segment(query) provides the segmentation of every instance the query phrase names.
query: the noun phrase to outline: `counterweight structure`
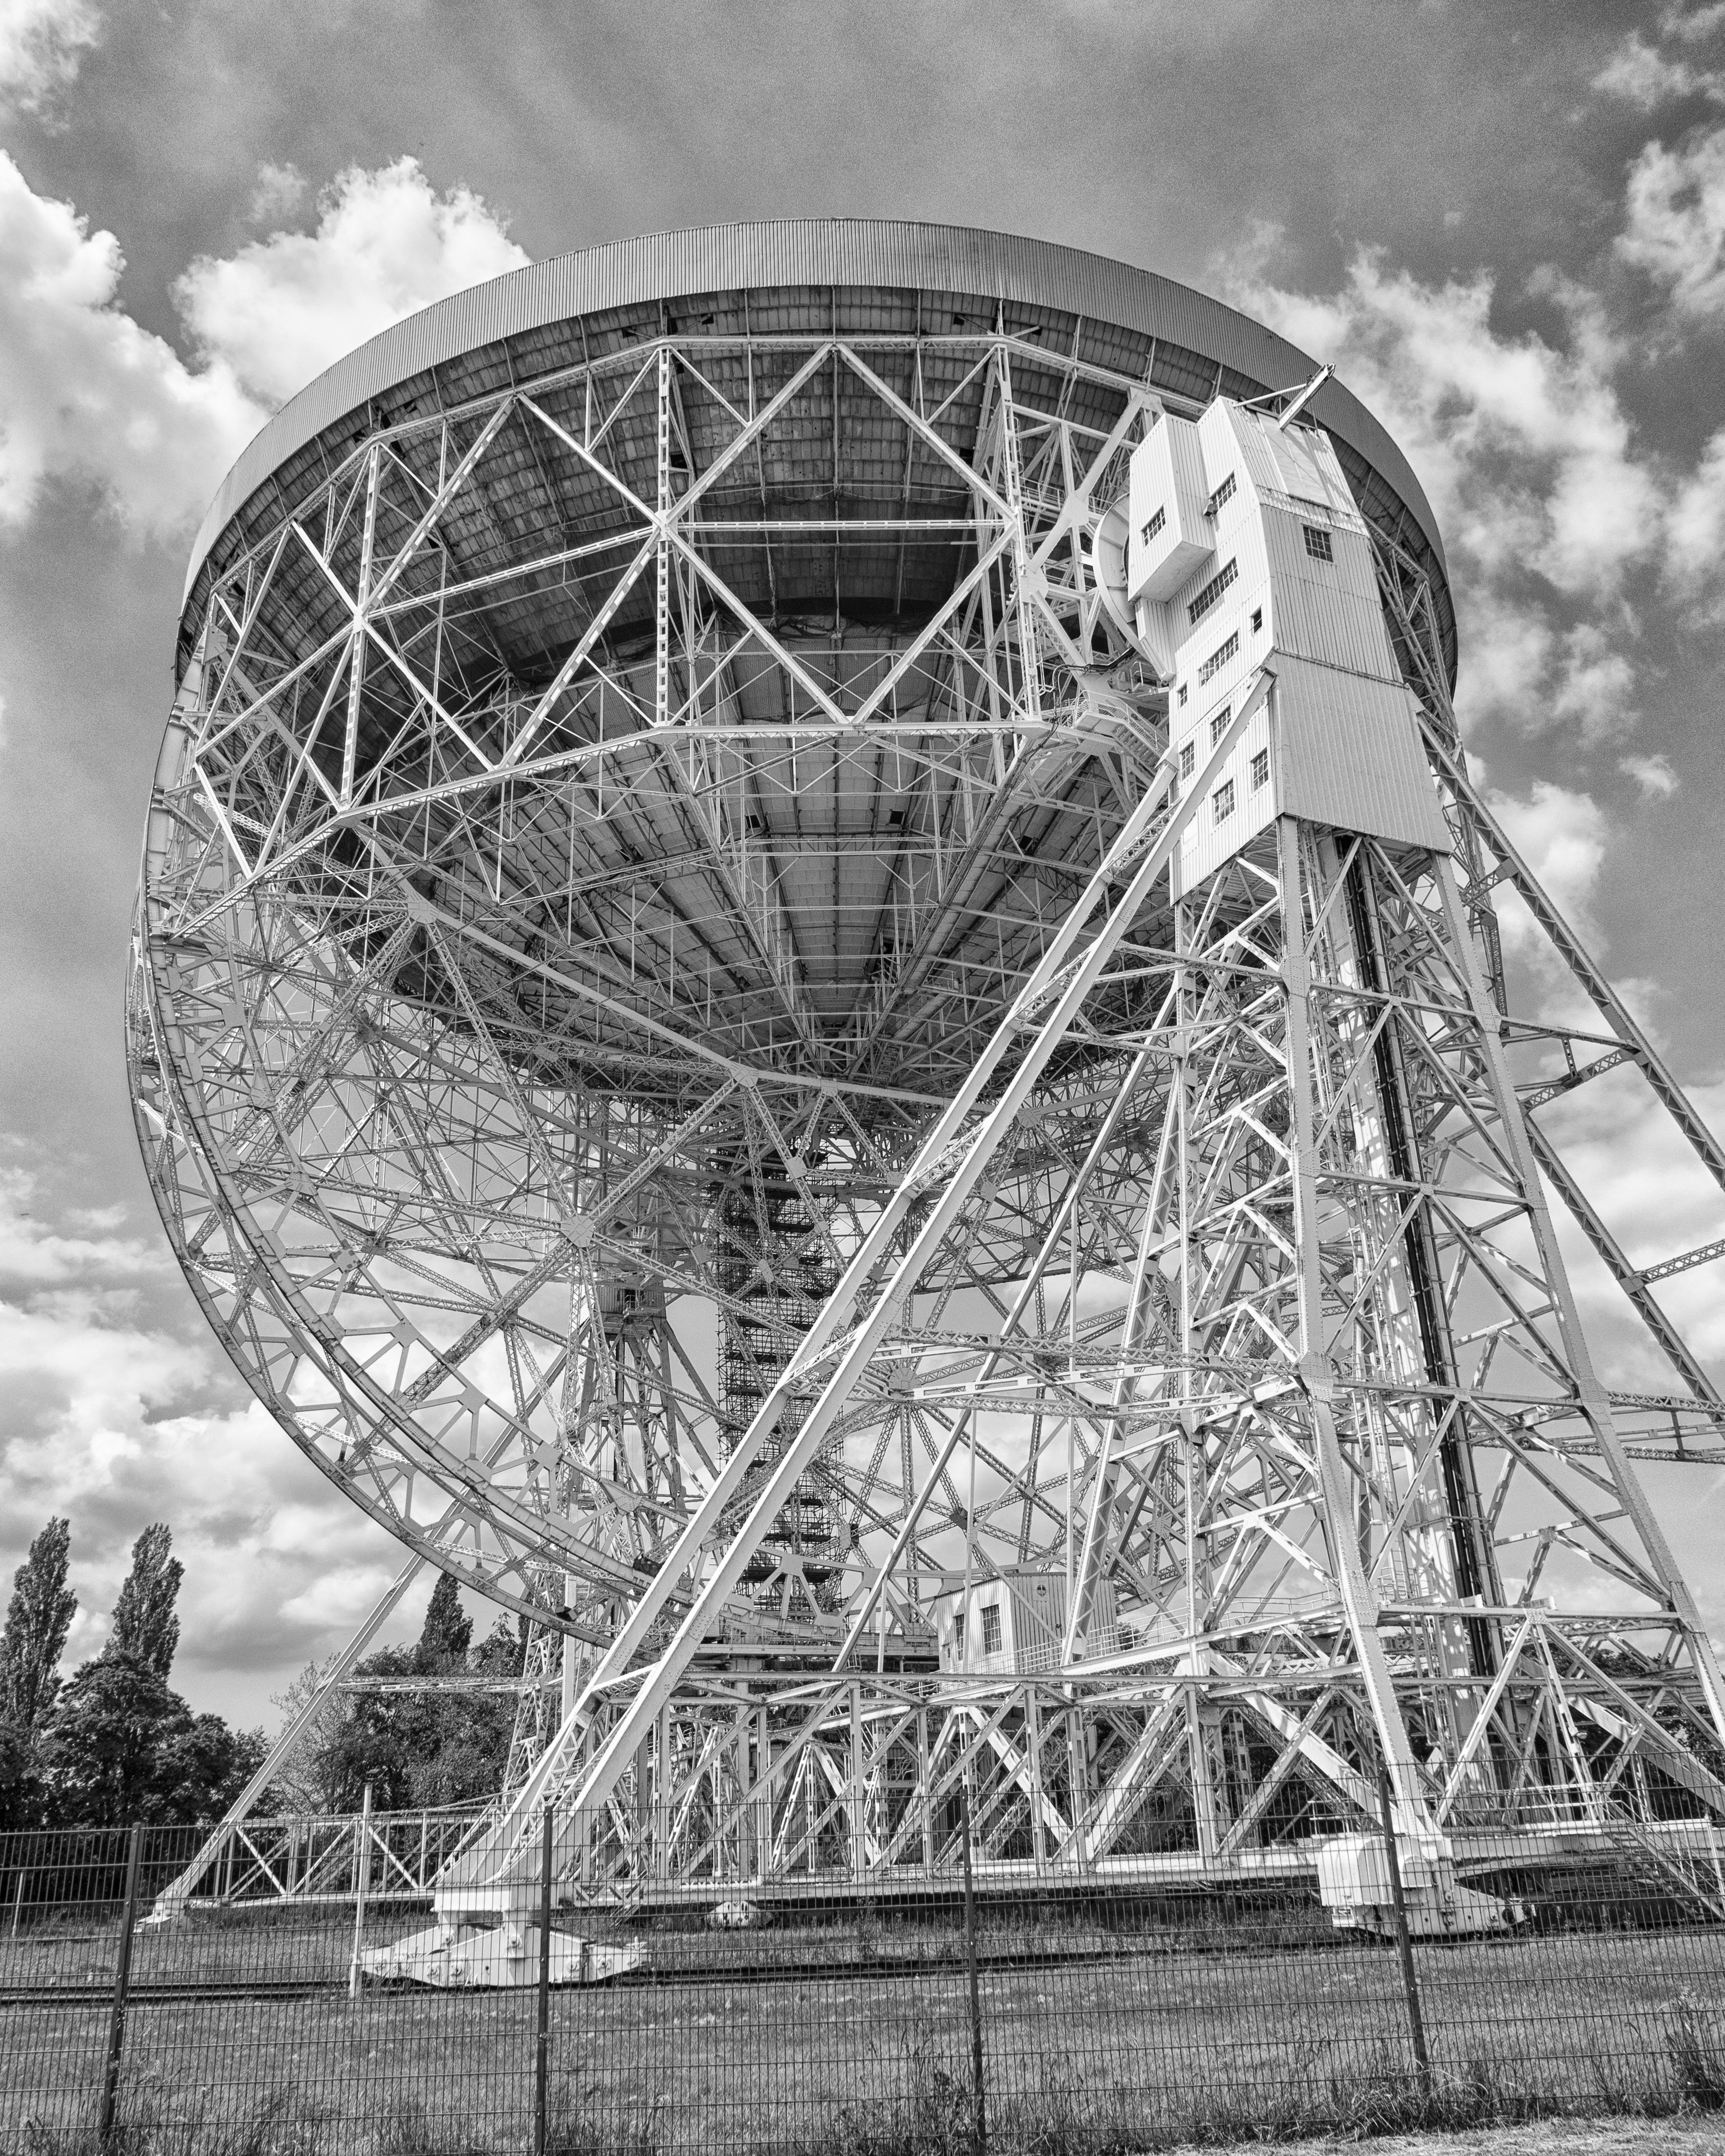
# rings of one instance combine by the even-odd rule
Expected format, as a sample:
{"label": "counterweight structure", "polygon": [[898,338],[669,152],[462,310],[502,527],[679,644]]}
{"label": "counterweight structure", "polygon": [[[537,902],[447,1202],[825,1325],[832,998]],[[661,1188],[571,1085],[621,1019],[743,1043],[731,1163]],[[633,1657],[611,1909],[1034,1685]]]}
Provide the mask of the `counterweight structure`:
{"label": "counterweight structure", "polygon": [[[198,542],[145,856],[129,1021],[138,1127],[170,1237],[227,1349],[285,1429],[373,1518],[534,1628],[508,1788],[439,1886],[444,1920],[532,1906],[542,1810],[554,1806],[567,1892],[604,1901],[896,1891],[953,1875],[963,1779],[983,1877],[1083,1884],[1127,1863],[1180,1882],[1308,1876],[1348,1922],[1373,1895],[1346,1860],[1388,1767],[1409,1877],[1430,1928],[1502,1922],[1461,1871],[1630,1833],[1668,1871],[1725,1808],[1719,1671],[1635,1460],[1719,1458],[1720,1399],[1651,1286],[1719,1245],[1637,1270],[1536,1116],[1562,1091],[1625,1065],[1651,1086],[1716,1183],[1720,1149],[1471,788],[1450,710],[1455,637],[1439,538],[1416,482],[1370,415],[1281,341],[1181,287],[1054,247],[937,228],[839,224],[732,228],[594,251],[464,295],[366,346],[291,404],[242,459]],[[1621,1284],[1658,1378],[1613,1391],[1593,1365],[1549,1209],[1554,1194]],[[1581,1028],[1515,1012],[1491,908],[1497,884],[1515,888],[1598,1014]]]}

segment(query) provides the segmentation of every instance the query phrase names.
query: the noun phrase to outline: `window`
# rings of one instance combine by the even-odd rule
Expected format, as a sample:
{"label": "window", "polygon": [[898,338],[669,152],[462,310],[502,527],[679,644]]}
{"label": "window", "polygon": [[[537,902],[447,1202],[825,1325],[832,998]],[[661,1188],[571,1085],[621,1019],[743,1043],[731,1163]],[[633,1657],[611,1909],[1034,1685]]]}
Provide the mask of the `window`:
{"label": "window", "polygon": [[1236,486],[1235,475],[1230,473],[1218,486],[1207,504],[1205,513],[1208,517],[1214,517],[1219,511],[1234,495]]}
{"label": "window", "polygon": [[1214,747],[1220,740],[1231,716],[1231,706],[1224,706],[1211,718],[1209,724],[1209,739],[1211,748]]}
{"label": "window", "polygon": [[1238,654],[1240,645],[1240,635],[1236,631],[1200,666],[1198,678],[1200,686],[1206,684]]}
{"label": "window", "polygon": [[1166,525],[1166,507],[1158,507],[1153,516],[1143,527],[1142,536],[1142,543],[1147,545],[1153,542]]}
{"label": "window", "polygon": [[1000,1609],[997,1604],[983,1606],[981,1612],[983,1640],[983,1652],[991,1655],[1001,1652],[1003,1642]]}
{"label": "window", "polygon": [[1182,683],[1179,687],[1178,694],[1178,702],[1183,708],[1188,701],[1188,685]]}
{"label": "window", "polygon": [[1181,747],[1179,759],[1179,776],[1182,782],[1189,782],[1194,775],[1195,765],[1195,742],[1189,740]]}
{"label": "window", "polygon": [[1261,608],[1254,609],[1250,618],[1250,626],[1252,633],[1255,634],[1261,632],[1263,622],[1263,611]]}
{"label": "window", "polygon": [[1233,814],[1235,804],[1235,783],[1231,779],[1224,782],[1216,790],[1212,798],[1214,823],[1219,824]]}
{"label": "window", "polygon": [[1306,524],[1303,527],[1305,546],[1307,555],[1316,560],[1330,563],[1333,559],[1332,540],[1329,531]]}
{"label": "window", "polygon": [[1269,762],[1267,750],[1260,750],[1252,757],[1250,767],[1250,781],[1254,791],[1259,790],[1267,784],[1269,772]]}
{"label": "window", "polygon": [[955,1659],[962,1663],[964,1655],[964,1617],[962,1611],[954,1614],[953,1640]]}
{"label": "window", "polygon": [[1203,588],[1188,606],[1189,621],[1193,626],[1209,612],[1237,578],[1237,560],[1230,559],[1221,571]]}

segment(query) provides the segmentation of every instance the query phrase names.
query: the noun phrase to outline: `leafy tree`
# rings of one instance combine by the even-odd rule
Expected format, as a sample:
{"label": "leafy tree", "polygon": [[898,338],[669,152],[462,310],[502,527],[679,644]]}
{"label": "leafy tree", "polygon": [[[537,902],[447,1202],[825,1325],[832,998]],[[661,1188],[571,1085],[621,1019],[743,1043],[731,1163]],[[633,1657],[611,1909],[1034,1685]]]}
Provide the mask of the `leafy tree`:
{"label": "leafy tree", "polygon": [[40,1824],[41,1787],[33,1748],[23,1727],[8,1718],[0,1717],[0,1830],[20,1829]]}
{"label": "leafy tree", "polygon": [[[357,1810],[369,1781],[377,1808],[394,1810],[452,1804],[492,1795],[500,1788],[507,1757],[516,1702],[509,1693],[450,1690],[429,1692],[385,1686],[348,1694],[344,1709],[316,1748],[311,1777],[331,1810]],[[505,1619],[475,1648],[472,1620],[462,1609],[454,1578],[441,1574],[414,1646],[387,1646],[356,1665],[355,1677],[393,1680],[467,1676],[513,1678],[521,1666],[521,1644]]]}
{"label": "leafy tree", "polygon": [[[162,1818],[187,1822],[214,1818],[226,1811],[261,1763],[269,1747],[262,1730],[235,1731],[218,1714],[203,1713],[191,1716],[186,1724],[166,1733],[157,1753],[151,1799]],[[273,1810],[272,1789],[266,1789],[260,1801],[263,1812]]]}
{"label": "leafy tree", "polygon": [[458,1585],[453,1575],[440,1572],[429,1603],[414,1658],[423,1671],[429,1674],[465,1666],[471,1640],[474,1624],[461,1606]]}
{"label": "leafy tree", "polygon": [[174,1609],[183,1574],[182,1564],[171,1555],[172,1535],[165,1522],[147,1526],[133,1545],[131,1569],[115,1605],[110,1646],[116,1654],[147,1666],[166,1682],[177,1645],[181,1627]]}
{"label": "leafy tree", "polygon": [[51,1712],[60,1683],[57,1668],[78,1601],[67,1585],[69,1527],[65,1519],[51,1519],[33,1541],[24,1563],[18,1568],[0,1647],[0,1713],[28,1738]]}
{"label": "leafy tree", "polygon": [[42,1757],[54,1809],[64,1820],[100,1825],[186,1823],[217,1815],[231,1802],[264,1755],[262,1732],[235,1733],[214,1715],[195,1715],[151,1664],[110,1647],[82,1666],[65,1685],[42,1745]]}
{"label": "leafy tree", "polygon": [[[337,1694],[327,1699],[302,1736],[297,1748],[280,1766],[267,1794],[267,1808],[273,1811],[311,1813],[336,1808],[326,1784],[324,1763],[344,1717],[344,1702]],[[282,1730],[295,1721],[318,1693],[331,1666],[314,1661],[308,1662],[280,1694],[272,1695],[272,1704],[280,1711]]]}

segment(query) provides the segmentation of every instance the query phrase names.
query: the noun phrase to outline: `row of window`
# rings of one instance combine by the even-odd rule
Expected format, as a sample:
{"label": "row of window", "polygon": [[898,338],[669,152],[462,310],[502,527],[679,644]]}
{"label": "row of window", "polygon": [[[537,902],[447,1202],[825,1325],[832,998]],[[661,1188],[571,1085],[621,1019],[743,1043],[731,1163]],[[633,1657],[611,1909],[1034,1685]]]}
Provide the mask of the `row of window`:
{"label": "row of window", "polygon": [[[1233,813],[1235,804],[1235,791],[1233,779],[1223,781],[1212,795],[1213,824],[1220,824]],[[1253,757],[1250,766],[1250,785],[1255,793],[1268,783],[1269,767],[1267,750],[1259,750]]]}
{"label": "row of window", "polygon": [[[1178,763],[1178,778],[1182,785],[1190,782],[1195,772],[1195,741],[1189,740],[1181,747]],[[1254,791],[1260,789],[1268,780],[1268,750],[1260,750],[1254,754],[1250,767],[1251,785]],[[1231,716],[1231,708],[1225,708],[1211,721],[1210,742],[1212,749],[1218,744]],[[1218,822],[1227,811],[1217,814]]]}
{"label": "row of window", "polygon": [[[1305,525],[1303,528],[1306,551],[1312,558],[1327,562],[1333,561],[1332,538],[1327,529]],[[1194,624],[1232,579],[1233,562],[1199,594],[1189,610]],[[1207,517],[1213,518],[1235,491],[1235,475],[1230,473],[1210,498],[1204,511]],[[1154,541],[1166,525],[1166,506],[1162,505],[1142,528],[1142,541],[1147,546]]]}
{"label": "row of window", "polygon": [[1198,680],[1200,686],[1206,684],[1238,654],[1240,640],[1239,632],[1235,631],[1230,634],[1224,643],[1202,664],[1199,671]]}
{"label": "row of window", "polygon": [[1238,577],[1237,559],[1230,559],[1220,572],[1209,582],[1189,603],[1189,623],[1194,626],[1204,615],[1209,611]]}
{"label": "row of window", "polygon": [[[999,1604],[988,1604],[981,1608],[982,1653],[990,1655],[1000,1652],[1004,1645],[1000,1609]],[[954,1645],[957,1655],[962,1660],[964,1651],[965,1620],[963,1611],[958,1611],[954,1617]]]}

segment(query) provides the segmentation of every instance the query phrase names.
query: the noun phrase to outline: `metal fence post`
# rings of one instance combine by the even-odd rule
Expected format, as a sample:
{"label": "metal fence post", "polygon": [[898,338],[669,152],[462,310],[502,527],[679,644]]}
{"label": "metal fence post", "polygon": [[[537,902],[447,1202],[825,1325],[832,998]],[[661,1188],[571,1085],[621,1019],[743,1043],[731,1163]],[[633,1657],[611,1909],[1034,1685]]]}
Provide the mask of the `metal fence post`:
{"label": "metal fence post", "polygon": [[536,2069],[533,2156],[545,2156],[548,2135],[549,2005],[551,1962],[551,1930],[554,1851],[554,1813],[552,1801],[548,1798],[545,1808],[542,1870],[536,2047]]}
{"label": "metal fence post", "polygon": [[16,1940],[19,1933],[22,1906],[28,1870],[21,1862],[14,1892],[10,1930],[11,1939]]}
{"label": "metal fence post", "polygon": [[366,1895],[369,1881],[371,1849],[371,1824],[372,1807],[372,1784],[368,1780],[364,1787],[356,1854],[356,1902],[353,1938],[349,1979],[349,1999],[357,1999],[362,1988],[362,1952]]}
{"label": "metal fence post", "polygon": [[983,2156],[986,2148],[986,2116],[984,2069],[978,1963],[976,1949],[974,1902],[971,1843],[971,1819],[968,1788],[969,1763],[968,1760],[959,1779],[959,1802],[963,1885],[963,1926],[968,1983],[973,2080],[973,2139],[976,2156]]}
{"label": "metal fence post", "polygon": [[98,2144],[105,2149],[113,2133],[124,2047],[132,1945],[136,1920],[142,1826],[135,1823],[130,1830],[126,1878],[125,1901],[116,1962],[108,2046],[98,2123]]}
{"label": "metal fence post", "polygon": [[1378,1789],[1399,1951],[1412,2046],[1421,2093],[1429,2097],[1431,2085],[1431,2069],[1414,1961],[1395,1834],[1393,1792],[1387,1767],[1380,1758],[1378,1768]]}

